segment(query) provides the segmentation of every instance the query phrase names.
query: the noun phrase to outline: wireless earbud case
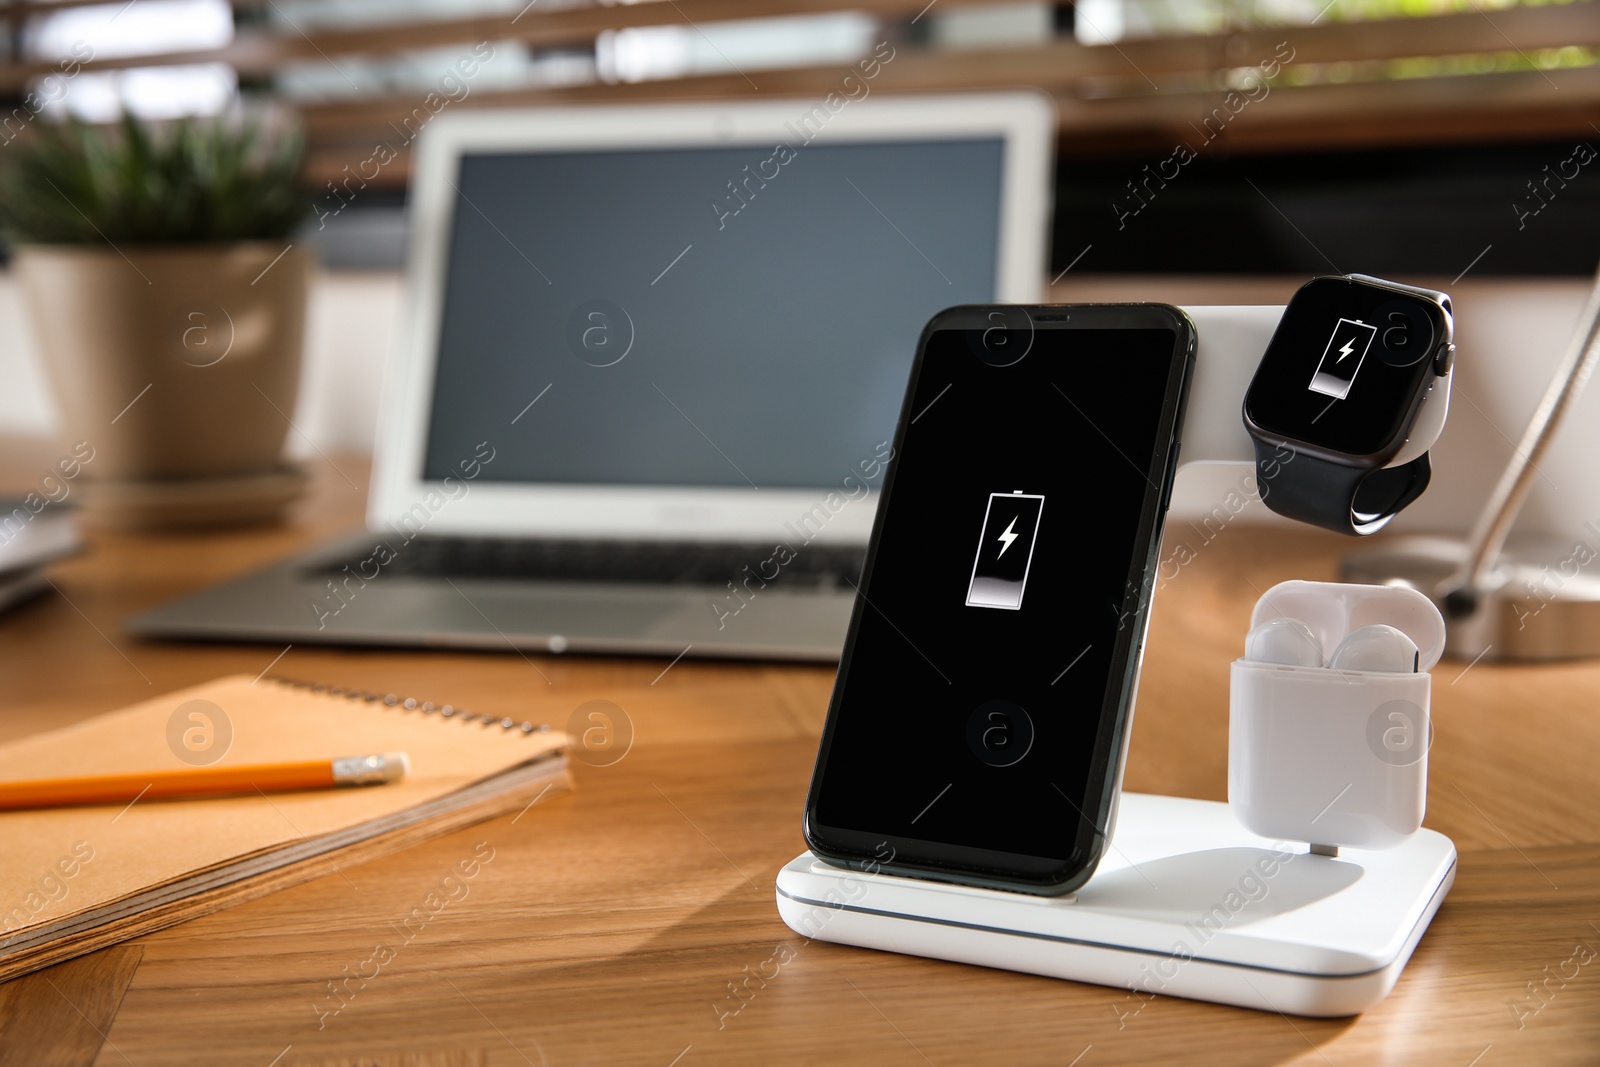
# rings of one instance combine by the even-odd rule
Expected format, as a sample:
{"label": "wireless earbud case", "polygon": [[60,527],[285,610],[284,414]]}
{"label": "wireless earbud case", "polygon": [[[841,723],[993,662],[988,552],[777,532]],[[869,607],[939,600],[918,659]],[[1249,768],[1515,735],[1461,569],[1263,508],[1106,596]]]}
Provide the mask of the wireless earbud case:
{"label": "wireless earbud case", "polygon": [[1414,641],[1419,651],[1415,674],[1284,665],[1238,660],[1231,665],[1229,803],[1240,824],[1262,836],[1323,846],[1382,849],[1398,846],[1420,827],[1425,811],[1428,748],[1430,743],[1431,668],[1443,654],[1445,623],[1433,603],[1419,591],[1398,587],[1291,581],[1274,586],[1256,603],[1251,628],[1280,616],[1303,620],[1318,637],[1325,656],[1356,628],[1376,624],[1394,625]]}

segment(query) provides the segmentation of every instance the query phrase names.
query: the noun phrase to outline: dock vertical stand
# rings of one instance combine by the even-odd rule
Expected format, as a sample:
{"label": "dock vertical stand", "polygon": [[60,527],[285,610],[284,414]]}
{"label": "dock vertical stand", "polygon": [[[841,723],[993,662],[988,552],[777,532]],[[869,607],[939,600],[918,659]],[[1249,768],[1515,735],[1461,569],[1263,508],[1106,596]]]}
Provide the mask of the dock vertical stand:
{"label": "dock vertical stand", "polygon": [[[1386,997],[1454,881],[1457,850],[1447,837],[1425,828],[1388,851],[1343,849],[1337,858],[1307,855],[1306,846],[1257,837],[1238,824],[1225,803],[1125,793],[1106,854],[1091,880],[1072,897],[1050,898],[836,868],[805,852],[780,870],[776,885],[777,907],[786,924],[804,936],[827,941],[1311,1017],[1360,1013]],[[1239,416],[1244,391],[1282,311],[1278,307],[1188,307],[1200,337],[1184,430],[1184,462],[1253,463],[1252,449]]]}

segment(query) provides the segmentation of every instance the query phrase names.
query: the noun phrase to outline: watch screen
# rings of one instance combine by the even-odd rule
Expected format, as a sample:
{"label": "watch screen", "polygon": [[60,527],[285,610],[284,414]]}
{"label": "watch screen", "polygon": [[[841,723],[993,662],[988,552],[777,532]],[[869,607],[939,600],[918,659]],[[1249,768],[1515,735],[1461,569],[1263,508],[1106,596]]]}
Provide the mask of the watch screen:
{"label": "watch screen", "polygon": [[1441,312],[1422,298],[1343,279],[1324,277],[1302,287],[1289,304],[1246,395],[1246,413],[1257,426],[1271,434],[1350,455],[1373,456],[1398,445],[1421,384],[1432,371],[1431,357],[1440,331]]}
{"label": "watch screen", "polygon": [[1151,328],[1040,328],[1017,363],[995,367],[979,357],[987,331],[946,329],[928,336],[862,591],[864,596],[835,697],[834,728],[820,775],[815,813],[821,826],[892,838],[904,857],[930,858],[941,845],[1063,861],[1071,853],[1082,817],[1094,818],[1095,762],[1137,645],[1143,553],[1155,537],[1185,356],[1175,330]]}

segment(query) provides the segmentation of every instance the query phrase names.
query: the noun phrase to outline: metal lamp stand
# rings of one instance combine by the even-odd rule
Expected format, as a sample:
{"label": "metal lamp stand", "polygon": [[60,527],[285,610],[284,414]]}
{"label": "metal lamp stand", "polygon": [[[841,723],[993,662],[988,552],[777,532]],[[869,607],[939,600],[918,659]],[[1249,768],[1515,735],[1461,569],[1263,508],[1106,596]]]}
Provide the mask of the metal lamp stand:
{"label": "metal lamp stand", "polygon": [[1376,548],[1351,553],[1341,563],[1341,578],[1351,582],[1407,585],[1429,595],[1440,606],[1447,623],[1446,653],[1460,658],[1534,661],[1600,656],[1600,565],[1600,526],[1589,524],[1582,538],[1515,537],[1510,532],[1531,488],[1540,463],[1600,359],[1600,277],[1600,273],[1563,359],[1468,539],[1413,537],[1393,539]]}

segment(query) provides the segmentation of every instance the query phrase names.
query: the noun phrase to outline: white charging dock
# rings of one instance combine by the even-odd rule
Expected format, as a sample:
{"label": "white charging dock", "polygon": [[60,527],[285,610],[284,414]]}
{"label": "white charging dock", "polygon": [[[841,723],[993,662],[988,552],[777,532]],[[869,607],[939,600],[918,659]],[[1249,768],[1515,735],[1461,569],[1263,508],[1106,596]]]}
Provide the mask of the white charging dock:
{"label": "white charging dock", "polygon": [[[804,853],[780,870],[775,891],[780,916],[797,933],[819,940],[1124,988],[1143,996],[1162,994],[1304,1016],[1337,1017],[1363,1012],[1387,996],[1454,881],[1457,849],[1445,835],[1423,828],[1387,850],[1342,849],[1337,857],[1309,854],[1306,844],[1275,841],[1245,830],[1224,803],[1126,792],[1122,797],[1111,841],[1091,880],[1072,897],[1053,898],[842,869]],[[1283,309],[1270,307],[1187,307],[1200,337],[1183,436],[1185,462],[1251,463],[1253,453],[1239,418],[1239,404]]]}
{"label": "white charging dock", "polygon": [[780,916],[798,934],[825,941],[1120,987],[1145,995],[1164,994],[1305,1016],[1344,1016],[1362,1012],[1386,997],[1455,879],[1456,850],[1449,838],[1424,828],[1398,847],[1381,851],[1344,849],[1337,858],[1308,854],[1305,847],[1265,839],[1242,829],[1224,803],[1132,793],[1123,795],[1113,839],[1092,879],[1073,897],[1051,898],[840,869],[805,852],[779,871],[776,894]]}

